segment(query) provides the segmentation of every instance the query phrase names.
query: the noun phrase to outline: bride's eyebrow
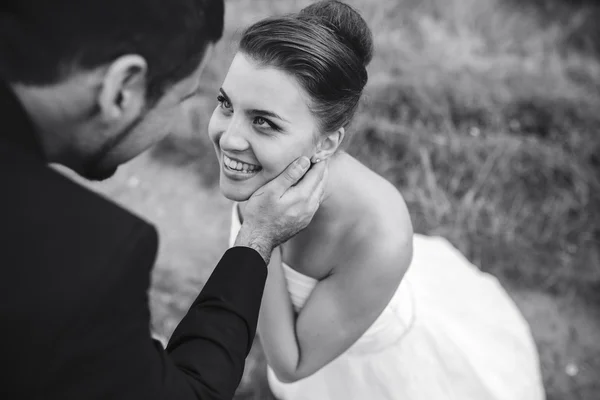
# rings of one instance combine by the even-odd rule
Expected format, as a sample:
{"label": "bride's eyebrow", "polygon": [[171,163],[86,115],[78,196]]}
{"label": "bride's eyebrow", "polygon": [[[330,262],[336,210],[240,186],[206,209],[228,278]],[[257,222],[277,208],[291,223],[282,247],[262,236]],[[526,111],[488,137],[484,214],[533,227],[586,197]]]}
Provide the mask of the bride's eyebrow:
{"label": "bride's eyebrow", "polygon": [[270,117],[278,119],[284,122],[289,123],[289,121],[288,121],[277,114],[273,112],[267,110],[255,109],[250,109],[252,110],[248,110],[248,113],[252,115],[257,115]]}
{"label": "bride's eyebrow", "polygon": [[[291,123],[289,121],[283,118],[277,114],[271,111],[258,109],[250,109],[252,110],[247,110],[247,113],[251,115],[257,115],[275,118],[287,123]],[[227,101],[231,103],[231,101],[229,97],[223,89],[224,88],[220,88],[219,90],[221,94]]]}
{"label": "bride's eyebrow", "polygon": [[220,88],[219,90],[221,94],[225,99],[231,103],[231,101],[229,97],[223,89],[224,88]]}

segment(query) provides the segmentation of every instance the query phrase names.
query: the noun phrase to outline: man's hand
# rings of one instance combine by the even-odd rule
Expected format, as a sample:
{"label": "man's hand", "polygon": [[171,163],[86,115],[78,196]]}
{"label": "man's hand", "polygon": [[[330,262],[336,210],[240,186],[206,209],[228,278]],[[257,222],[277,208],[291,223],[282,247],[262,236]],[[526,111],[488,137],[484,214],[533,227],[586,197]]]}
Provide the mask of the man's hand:
{"label": "man's hand", "polygon": [[272,250],[298,233],[309,224],[320,205],[323,198],[328,168],[327,161],[316,163],[310,168],[310,160],[306,157],[300,157],[291,164],[277,177],[257,190],[246,203],[244,211],[244,221],[235,242],[235,246],[245,246],[255,249],[263,258],[268,265]]}

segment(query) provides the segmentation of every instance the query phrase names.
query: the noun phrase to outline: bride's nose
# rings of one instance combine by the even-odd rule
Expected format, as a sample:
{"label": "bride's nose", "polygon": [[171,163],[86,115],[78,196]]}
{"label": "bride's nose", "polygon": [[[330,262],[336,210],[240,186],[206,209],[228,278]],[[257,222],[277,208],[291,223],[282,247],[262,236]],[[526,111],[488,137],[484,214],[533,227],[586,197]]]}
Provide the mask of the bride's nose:
{"label": "bride's nose", "polygon": [[247,150],[250,146],[247,138],[245,133],[248,129],[245,125],[241,118],[232,118],[220,138],[219,142],[222,149],[228,151],[242,151]]}

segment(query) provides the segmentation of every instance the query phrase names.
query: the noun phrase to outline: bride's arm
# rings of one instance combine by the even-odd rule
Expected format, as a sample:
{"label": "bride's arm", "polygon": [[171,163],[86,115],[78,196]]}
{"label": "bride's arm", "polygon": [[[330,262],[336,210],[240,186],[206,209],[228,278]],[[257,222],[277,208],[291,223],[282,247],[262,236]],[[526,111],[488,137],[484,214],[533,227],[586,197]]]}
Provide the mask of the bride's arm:
{"label": "bride's arm", "polygon": [[258,331],[268,363],[281,381],[292,382],[311,375],[330,362],[351,346],[368,328],[375,320],[389,301],[399,281],[408,267],[412,256],[412,232],[401,237],[389,237],[385,240],[377,242],[361,240],[353,244],[351,252],[341,252],[338,265],[329,276],[318,283],[298,316],[294,312],[283,273],[279,248],[272,257],[259,317]]}
{"label": "bride's arm", "polygon": [[281,263],[281,251],[279,247],[273,251],[268,268],[267,280],[260,309],[257,330],[269,365],[276,371],[291,371],[299,364],[299,346],[296,337],[295,326],[296,318],[292,303],[288,293],[284,274]]}

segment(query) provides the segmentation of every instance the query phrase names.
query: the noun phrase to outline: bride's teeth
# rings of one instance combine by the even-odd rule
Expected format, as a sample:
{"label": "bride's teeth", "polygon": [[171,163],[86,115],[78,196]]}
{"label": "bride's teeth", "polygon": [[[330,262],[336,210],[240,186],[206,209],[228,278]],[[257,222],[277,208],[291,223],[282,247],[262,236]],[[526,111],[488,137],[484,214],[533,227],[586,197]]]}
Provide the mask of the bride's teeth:
{"label": "bride's teeth", "polygon": [[225,155],[223,157],[224,164],[229,168],[236,171],[246,173],[251,173],[256,172],[259,168],[260,167],[256,166],[237,161],[231,159]]}

